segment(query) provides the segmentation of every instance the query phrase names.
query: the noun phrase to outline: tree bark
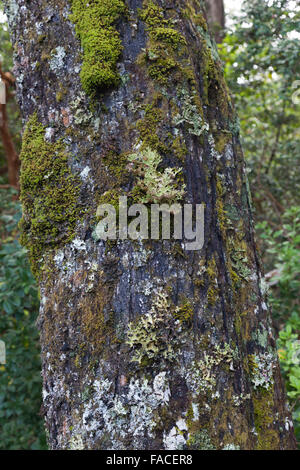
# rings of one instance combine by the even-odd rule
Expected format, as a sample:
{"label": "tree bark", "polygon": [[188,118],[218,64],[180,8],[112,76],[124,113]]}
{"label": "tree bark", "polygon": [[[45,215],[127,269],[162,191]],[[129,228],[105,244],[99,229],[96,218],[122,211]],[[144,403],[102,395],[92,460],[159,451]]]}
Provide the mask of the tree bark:
{"label": "tree bark", "polygon": [[214,35],[216,43],[221,43],[223,38],[223,32],[225,28],[225,13],[224,4],[223,0],[206,0],[207,16],[208,23]]}
{"label": "tree bark", "polygon": [[[249,194],[237,120],[224,79],[217,53],[210,40],[199,1],[164,0],[38,1],[6,1],[15,58],[18,97],[26,125],[21,156],[21,196],[23,204],[22,239],[28,249],[33,269],[39,281],[41,304],[39,320],[43,362],[44,410],[50,449],[295,449],[295,442],[292,424],[285,397],[254,239]],[[178,240],[100,240],[95,236],[96,212],[99,202],[114,202],[121,195],[134,202],[155,200],[154,189],[161,181],[151,180],[152,190],[145,184],[149,153],[162,161],[155,171],[162,176],[176,168],[179,172],[173,187],[175,198],[185,189],[184,202],[205,204],[205,244],[200,251],[188,251]],[[134,156],[143,158],[144,165],[134,165]],[[169,202],[170,191],[165,190],[165,199]]]}

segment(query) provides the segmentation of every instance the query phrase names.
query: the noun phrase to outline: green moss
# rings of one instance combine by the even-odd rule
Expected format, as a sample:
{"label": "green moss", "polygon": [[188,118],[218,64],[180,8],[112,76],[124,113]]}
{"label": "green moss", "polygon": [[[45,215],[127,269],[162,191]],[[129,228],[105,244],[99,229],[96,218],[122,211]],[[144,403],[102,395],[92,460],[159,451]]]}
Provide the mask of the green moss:
{"label": "green moss", "polygon": [[145,112],[144,118],[137,121],[136,126],[143,144],[142,143],[142,148],[150,147],[152,150],[156,150],[160,152],[166,151],[166,147],[162,144],[160,139],[158,135],[158,127],[162,120],[163,114],[161,109],[157,107],[158,99],[157,97],[151,104],[147,104],[144,108]]}
{"label": "green moss", "polygon": [[260,387],[255,393],[253,399],[255,428],[258,436],[257,439],[257,450],[279,450],[280,446],[278,432],[273,428],[274,414],[275,416],[274,409],[273,390],[266,390]]}
{"label": "green moss", "polygon": [[180,67],[175,57],[174,51],[179,51],[182,46],[186,47],[186,41],[184,37],[178,30],[174,28],[172,22],[165,18],[163,10],[151,0],[149,1],[144,1],[144,7],[139,13],[140,18],[146,23],[146,28],[149,35],[148,48],[147,52],[139,60],[139,65],[148,65],[148,72],[150,77],[161,85],[166,85],[171,74]]}
{"label": "green moss", "polygon": [[79,181],[71,172],[68,165],[68,157],[62,142],[51,143],[45,142],[45,129],[38,121],[35,113],[29,120],[25,129],[20,157],[22,163],[20,180],[21,188],[21,199],[23,206],[23,217],[20,223],[21,231],[21,243],[28,249],[33,271],[37,276],[42,262],[42,258],[46,251],[68,242],[73,238],[76,223],[81,212],[78,202],[79,192]]}
{"label": "green moss", "polygon": [[[183,11],[184,16],[189,19],[192,20],[195,25],[200,27],[205,33],[208,29],[206,21],[203,15],[199,13],[196,13],[196,11],[194,7],[191,3],[192,2],[187,2],[185,9]],[[199,7],[199,5],[196,6]]]}
{"label": "green moss", "polygon": [[232,142],[232,136],[231,132],[227,132],[223,131],[221,132],[219,132],[215,137],[214,135],[215,147],[216,149],[219,154],[222,154],[229,143]]}
{"label": "green moss", "polygon": [[167,43],[176,49],[178,48],[180,44],[186,44],[185,38],[176,30],[172,28],[162,27],[157,27],[152,30],[150,34],[152,39],[156,41]]}
{"label": "green moss", "polygon": [[83,62],[81,72],[82,87],[87,94],[92,95],[98,90],[103,91],[118,84],[120,79],[116,66],[122,51],[122,45],[119,34],[114,26],[116,22],[125,12],[125,4],[123,0],[93,0],[88,3],[83,0],[72,0],[72,15],[69,17],[76,27],[76,33],[80,39],[83,50]]}
{"label": "green moss", "polygon": [[168,80],[168,78],[171,72],[176,68],[177,64],[175,60],[171,58],[166,58],[162,57],[162,58],[157,59],[154,64],[151,64],[148,69],[149,76],[154,80],[158,82],[162,85],[166,84]]}
{"label": "green moss", "polygon": [[224,239],[226,239],[226,233],[227,221],[226,212],[224,208],[223,197],[226,192],[223,187],[221,182],[219,178],[218,177],[216,186],[217,192],[216,209],[217,213],[219,226]]}
{"label": "green moss", "polygon": [[189,323],[192,321],[194,313],[193,305],[192,304],[187,298],[184,298],[179,305],[175,309],[173,313],[174,318],[184,323],[184,322]]}
{"label": "green moss", "polygon": [[108,168],[109,172],[113,175],[114,179],[114,186],[117,188],[128,182],[129,173],[127,168],[128,162],[126,153],[119,154],[113,151],[108,151],[103,157],[104,165]]}
{"label": "green moss", "polygon": [[147,2],[143,2],[146,4],[143,9],[140,10],[139,13],[140,18],[146,23],[150,31],[154,29],[154,28],[158,28],[164,26],[169,26],[169,21],[164,18],[163,10],[156,4],[152,1],[151,0]]}
{"label": "green moss", "polygon": [[63,98],[63,96],[61,92],[57,92],[56,95],[56,100],[59,104],[62,100]]}
{"label": "green moss", "polygon": [[117,190],[113,189],[107,191],[100,196],[97,202],[98,202],[98,205],[105,204],[110,204],[116,209],[116,213],[118,216],[119,208],[119,198],[121,195],[121,194],[120,190]]}
{"label": "green moss", "polygon": [[185,162],[185,158],[186,158],[188,152],[187,148],[185,144],[182,140],[180,136],[177,136],[173,141],[172,145],[172,149],[175,155],[181,162]]}
{"label": "green moss", "polygon": [[209,285],[207,293],[207,300],[209,304],[214,305],[215,305],[219,295],[219,291],[217,283],[217,272],[215,258],[213,257],[208,261],[208,265],[206,270],[209,280]]}

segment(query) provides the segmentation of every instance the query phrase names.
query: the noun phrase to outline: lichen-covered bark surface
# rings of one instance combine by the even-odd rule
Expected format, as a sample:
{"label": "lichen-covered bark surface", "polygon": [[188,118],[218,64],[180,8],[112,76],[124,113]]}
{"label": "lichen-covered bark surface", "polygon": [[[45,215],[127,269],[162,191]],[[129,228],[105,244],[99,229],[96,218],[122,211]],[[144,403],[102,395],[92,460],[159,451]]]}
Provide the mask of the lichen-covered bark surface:
{"label": "lichen-covered bark surface", "polygon": [[[286,404],[253,234],[249,193],[240,143],[238,124],[215,48],[211,42],[198,0],[31,1],[7,0],[6,5],[14,48],[18,95],[26,126],[22,152],[22,241],[28,247],[33,269],[40,283],[41,308],[38,323],[41,331],[44,389],[44,411],[50,447],[55,449],[287,449],[295,447],[292,424]],[[100,202],[115,202],[120,195],[128,195],[129,202],[152,201],[157,181],[152,181],[152,191],[145,186],[139,162],[134,163],[134,155],[154,155],[162,161],[156,170],[162,174],[167,169],[176,169],[173,192],[165,187],[165,200],[180,198],[185,190],[184,202],[205,203],[205,243],[202,251],[187,251],[180,241],[101,241],[95,236],[96,208]]]}

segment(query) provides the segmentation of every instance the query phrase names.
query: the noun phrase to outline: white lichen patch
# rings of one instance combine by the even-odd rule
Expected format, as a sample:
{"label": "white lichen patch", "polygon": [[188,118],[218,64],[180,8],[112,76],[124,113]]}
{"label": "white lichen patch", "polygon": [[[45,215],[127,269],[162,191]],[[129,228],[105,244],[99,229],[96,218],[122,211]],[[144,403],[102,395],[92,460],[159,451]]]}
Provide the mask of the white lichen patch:
{"label": "white lichen patch", "polygon": [[226,444],[223,448],[223,450],[240,450],[240,447],[234,444]]}
{"label": "white lichen patch", "polygon": [[195,422],[197,422],[199,419],[200,414],[199,413],[199,404],[195,403],[192,403],[193,419],[191,419]]}
{"label": "white lichen patch", "polygon": [[177,426],[173,426],[175,427],[172,427],[169,433],[164,433],[164,439],[163,437],[164,446],[165,450],[181,450],[185,447],[186,443],[186,440],[183,434],[182,434]]}
{"label": "white lichen patch", "polygon": [[87,180],[89,178],[89,174],[91,170],[87,165],[81,172],[80,175],[83,180]]}
{"label": "white lichen patch", "polygon": [[214,372],[216,367],[223,363],[223,362],[228,364],[230,370],[234,370],[233,363],[236,356],[236,351],[231,348],[229,344],[225,344],[223,348],[218,345],[215,346],[211,353],[204,353],[203,359],[196,361],[192,361],[185,375],[188,385],[196,396],[201,393],[206,393],[213,390],[216,385],[216,376]]}
{"label": "white lichen patch", "polygon": [[162,372],[155,376],[153,383],[153,387],[155,395],[159,401],[160,401],[166,404],[169,401],[171,393],[170,390],[167,378],[166,377],[167,372]]}
{"label": "white lichen patch", "polygon": [[[94,438],[101,439],[104,433],[108,433],[111,440],[111,445],[113,449],[124,449],[123,442],[128,436],[132,437],[133,446],[139,448],[142,439],[147,433],[149,437],[154,437],[154,431],[157,424],[157,419],[153,416],[156,410],[168,404],[170,396],[170,390],[166,372],[162,371],[155,376],[153,382],[150,381],[146,378],[132,378],[129,383],[128,389],[119,395],[115,395],[114,390],[114,384],[108,380],[95,380],[92,386],[87,387],[89,391],[88,395],[88,399],[84,404],[83,420],[81,433],[84,439]],[[180,428],[185,428],[184,423],[179,421]]]}
{"label": "white lichen patch", "polygon": [[261,353],[250,356],[251,374],[251,380],[255,390],[260,387],[267,389],[273,384],[273,369],[275,365],[274,359],[274,354],[270,353]]}
{"label": "white lichen patch", "polygon": [[70,440],[70,446],[69,444],[70,450],[83,450],[84,448],[83,442],[82,438],[80,434],[75,434],[77,435],[73,435]]}
{"label": "white lichen patch", "polygon": [[49,63],[50,69],[55,72],[58,73],[64,68],[64,60],[66,56],[66,52],[64,48],[60,46],[57,47],[57,48],[52,51],[51,56]]}
{"label": "white lichen patch", "polygon": [[84,241],[85,240],[83,240],[76,238],[72,241],[72,246],[75,250],[82,251],[86,251],[86,245]]}
{"label": "white lichen patch", "polygon": [[198,394],[200,391],[205,392],[212,390],[216,383],[215,379],[212,375],[210,368],[210,362],[205,356],[204,360],[198,361],[193,361],[190,368],[186,374],[186,379],[188,384],[191,388],[194,394]]}

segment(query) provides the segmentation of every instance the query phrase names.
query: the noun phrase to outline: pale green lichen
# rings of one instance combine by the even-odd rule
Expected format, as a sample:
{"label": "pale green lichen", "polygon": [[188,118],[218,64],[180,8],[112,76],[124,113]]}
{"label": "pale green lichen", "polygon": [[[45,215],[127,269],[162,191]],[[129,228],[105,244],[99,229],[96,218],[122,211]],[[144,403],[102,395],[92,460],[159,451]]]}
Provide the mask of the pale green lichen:
{"label": "pale green lichen", "polygon": [[154,362],[164,360],[173,362],[176,358],[176,353],[177,349],[181,343],[181,337],[184,331],[179,320],[175,319],[173,313],[177,309],[171,302],[167,294],[163,292],[158,292],[148,313],[139,317],[137,321],[129,324],[126,343],[132,348],[132,357],[131,361],[145,366]]}
{"label": "pale green lichen", "polygon": [[213,390],[216,385],[216,381],[215,368],[222,363],[227,364],[231,368],[237,355],[236,350],[232,349],[229,344],[225,344],[223,348],[218,345],[214,347],[210,353],[205,352],[202,360],[192,362],[188,370],[187,376],[187,380],[194,393],[207,393]]}
{"label": "pale green lichen", "polygon": [[240,450],[240,446],[233,444],[226,444],[223,448],[222,450]]}
{"label": "pale green lichen", "polygon": [[86,125],[90,123],[93,116],[91,112],[86,109],[84,98],[84,93],[80,92],[76,98],[72,101],[70,103],[70,108],[73,114],[74,123],[80,125]]}
{"label": "pale green lichen", "polygon": [[49,62],[50,69],[55,72],[57,72],[61,69],[62,69],[64,65],[64,61],[66,54],[66,52],[64,48],[60,46],[58,47],[52,51],[51,56],[51,58]]}
{"label": "pale green lichen", "polygon": [[209,131],[209,127],[208,123],[204,122],[203,118],[200,113],[199,110],[193,100],[193,96],[191,96],[184,88],[179,96],[182,100],[182,108],[178,114],[174,116],[173,122],[176,127],[182,124],[187,125],[188,131],[189,133],[197,136],[201,136],[205,132]]}
{"label": "pale green lichen", "polygon": [[71,437],[69,447],[70,445],[70,450],[83,450],[84,448],[83,442],[82,438],[80,434],[76,434]]}
{"label": "pale green lichen", "polygon": [[167,168],[162,171],[159,171],[159,167],[162,162],[162,157],[154,150],[148,148],[128,156],[128,160],[132,166],[132,170],[138,177],[136,185],[141,192],[139,202],[144,203],[150,203],[148,202],[158,203],[164,201],[177,201],[182,199],[185,193],[185,186],[184,184],[180,190],[175,178],[181,173],[182,168]]}

